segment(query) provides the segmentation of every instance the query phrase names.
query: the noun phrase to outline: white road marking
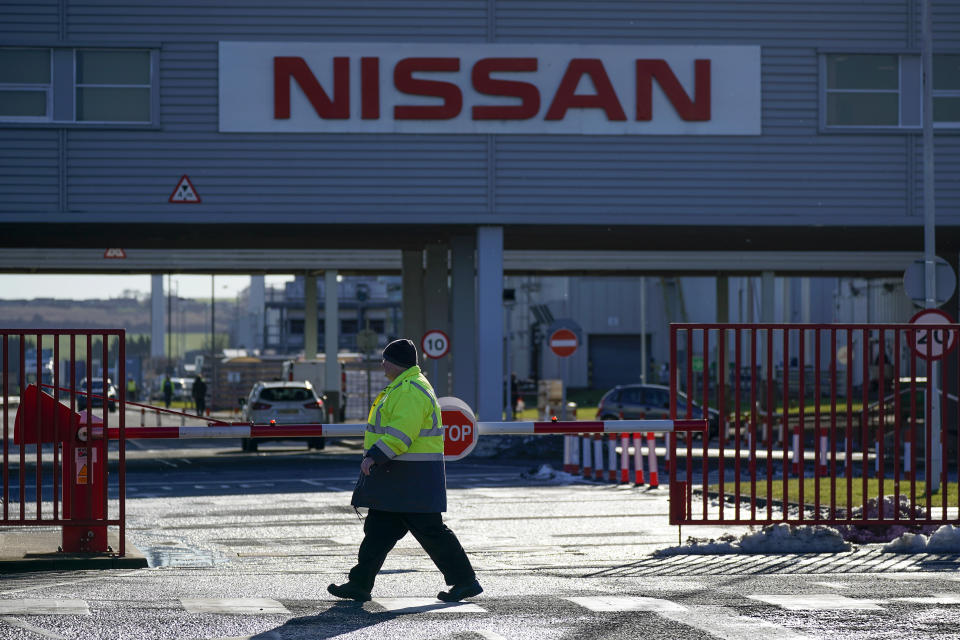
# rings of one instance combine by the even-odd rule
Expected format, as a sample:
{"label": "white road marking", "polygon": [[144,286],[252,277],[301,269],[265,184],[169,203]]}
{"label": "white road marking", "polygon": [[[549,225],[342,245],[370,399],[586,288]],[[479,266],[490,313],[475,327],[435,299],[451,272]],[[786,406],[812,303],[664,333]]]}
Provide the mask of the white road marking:
{"label": "white road marking", "polygon": [[13,600],[0,600],[0,615],[91,615],[86,601],[71,599],[15,599]]}
{"label": "white road marking", "polygon": [[281,604],[275,600],[250,598],[224,599],[200,598],[196,599],[180,599],[184,609],[190,613],[210,613],[225,614],[258,615],[279,614],[290,615],[289,611]]}
{"label": "white road marking", "polygon": [[932,595],[924,597],[900,597],[890,598],[894,601],[901,601],[922,604],[945,605],[955,605],[960,604],[960,594],[952,593],[936,593]]}
{"label": "white road marking", "polygon": [[883,610],[876,600],[850,598],[836,594],[828,594],[802,594],[780,595],[765,595],[757,594],[748,596],[748,598],[772,604],[787,610]]}
{"label": "white road marking", "polygon": [[845,589],[849,588],[849,585],[843,583],[833,582],[813,582],[812,584],[823,586],[830,588],[837,589]]}
{"label": "white road marking", "polygon": [[464,602],[448,603],[432,598],[377,598],[372,601],[389,611],[395,613],[468,613],[472,612],[485,613],[486,610],[471,602]]}
{"label": "white road marking", "polygon": [[668,600],[645,597],[615,596],[592,596],[588,597],[567,597],[566,599],[592,611],[599,612],[653,611],[662,612],[670,611],[679,612],[686,611],[686,607]]}
{"label": "white road marking", "polygon": [[659,611],[659,616],[689,627],[703,631],[722,640],[755,640],[760,637],[766,640],[812,640],[810,636],[770,622],[749,616],[741,616],[726,607],[714,606],[690,606],[686,611]]}
{"label": "white road marking", "polygon": [[2,620],[11,626],[48,638],[51,638],[57,640],[67,640],[66,637],[46,630],[13,617],[7,616],[0,616],[0,620]]}

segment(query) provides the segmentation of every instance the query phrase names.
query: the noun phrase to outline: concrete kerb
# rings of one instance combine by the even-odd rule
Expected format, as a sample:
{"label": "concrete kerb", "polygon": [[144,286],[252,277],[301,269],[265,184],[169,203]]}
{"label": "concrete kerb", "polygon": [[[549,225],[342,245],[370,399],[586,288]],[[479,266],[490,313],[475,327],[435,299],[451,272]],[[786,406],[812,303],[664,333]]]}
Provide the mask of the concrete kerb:
{"label": "concrete kerb", "polygon": [[[146,557],[128,542],[125,546],[125,556],[121,557],[113,553],[64,553],[58,551],[61,541],[61,528],[33,527],[18,527],[0,531],[0,574],[7,574],[46,571],[147,568],[148,564]],[[119,550],[119,531],[108,529],[108,542],[111,549]]]}

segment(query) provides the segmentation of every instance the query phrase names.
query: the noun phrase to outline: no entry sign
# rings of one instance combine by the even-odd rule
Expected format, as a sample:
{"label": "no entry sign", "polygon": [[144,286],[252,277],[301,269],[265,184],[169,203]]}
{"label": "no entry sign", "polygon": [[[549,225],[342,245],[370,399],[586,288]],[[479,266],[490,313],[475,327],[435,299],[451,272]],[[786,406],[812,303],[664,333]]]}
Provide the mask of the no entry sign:
{"label": "no entry sign", "polygon": [[957,345],[957,330],[949,328],[938,328],[934,325],[949,325],[953,323],[953,319],[946,312],[936,309],[928,309],[919,312],[911,318],[910,323],[918,326],[916,331],[910,333],[908,342],[912,348],[920,357],[932,360],[941,358]]}
{"label": "no entry sign", "polygon": [[554,354],[560,357],[568,357],[575,352],[579,344],[576,334],[569,329],[561,328],[553,332],[549,339],[549,345]]}

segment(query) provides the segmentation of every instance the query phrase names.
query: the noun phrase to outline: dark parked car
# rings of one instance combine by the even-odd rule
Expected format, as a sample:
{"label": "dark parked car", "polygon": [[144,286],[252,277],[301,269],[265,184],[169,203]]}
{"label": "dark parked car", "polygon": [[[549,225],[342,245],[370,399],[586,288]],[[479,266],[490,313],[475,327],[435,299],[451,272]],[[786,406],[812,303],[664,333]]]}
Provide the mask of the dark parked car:
{"label": "dark parked car", "polygon": [[[616,386],[603,396],[598,407],[597,418],[601,420],[626,419],[665,419],[670,417],[670,388],[662,385],[640,384]],[[716,409],[708,408],[708,423],[710,439],[715,438],[719,432],[719,413]],[[677,418],[687,418],[687,395],[679,391],[677,399]],[[701,406],[693,402],[691,418],[699,419],[703,416]]]}
{"label": "dark parked car", "polygon": [[117,390],[110,379],[107,380],[108,390],[105,395],[103,391],[103,378],[96,378],[91,380],[89,391],[87,387],[87,379],[83,377],[76,391],[83,393],[77,393],[77,409],[81,411],[85,410],[87,406],[87,397],[86,393],[90,393],[90,407],[103,407],[103,396],[106,395],[108,404],[108,410],[114,413],[117,409],[118,395]]}

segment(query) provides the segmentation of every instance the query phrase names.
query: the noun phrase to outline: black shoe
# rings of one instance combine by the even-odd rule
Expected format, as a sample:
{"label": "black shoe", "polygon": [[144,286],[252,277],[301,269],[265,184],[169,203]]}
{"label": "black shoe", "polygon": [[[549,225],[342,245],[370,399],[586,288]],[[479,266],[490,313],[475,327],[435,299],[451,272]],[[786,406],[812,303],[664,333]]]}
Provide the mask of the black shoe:
{"label": "black shoe", "polygon": [[339,598],[350,599],[361,602],[365,602],[371,600],[371,595],[369,591],[366,591],[357,586],[348,582],[341,585],[332,584],[328,585],[327,590],[329,593]]}
{"label": "black shoe", "polygon": [[484,591],[477,579],[471,583],[453,586],[449,591],[443,591],[437,594],[437,598],[442,601],[447,602],[458,602],[464,599],[478,595]]}

